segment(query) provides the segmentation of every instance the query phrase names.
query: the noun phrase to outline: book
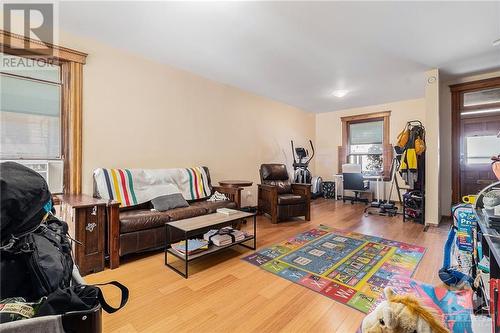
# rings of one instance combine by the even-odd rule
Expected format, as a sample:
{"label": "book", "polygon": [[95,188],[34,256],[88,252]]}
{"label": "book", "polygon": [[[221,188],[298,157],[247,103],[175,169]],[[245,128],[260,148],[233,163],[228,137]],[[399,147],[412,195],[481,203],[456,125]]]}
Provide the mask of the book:
{"label": "book", "polygon": [[228,235],[215,235],[211,240],[215,246],[222,246],[231,244],[232,242],[232,240],[230,236]]}
{"label": "book", "polygon": [[214,245],[218,246],[222,246],[227,245],[233,243],[233,236],[235,242],[243,240],[247,235],[245,232],[231,228],[232,227],[226,227],[219,230],[213,229],[204,234],[204,240],[211,241]]}
{"label": "book", "polygon": [[[208,249],[208,241],[207,241],[203,239],[189,239],[188,242],[188,254],[192,254],[200,252]],[[171,245],[172,249],[181,254],[184,255],[186,250],[186,245],[185,241],[181,241],[179,242]]]}
{"label": "book", "polygon": [[238,213],[238,210],[231,209],[227,208],[219,208],[215,211],[218,213],[220,213],[226,215],[232,215]]}

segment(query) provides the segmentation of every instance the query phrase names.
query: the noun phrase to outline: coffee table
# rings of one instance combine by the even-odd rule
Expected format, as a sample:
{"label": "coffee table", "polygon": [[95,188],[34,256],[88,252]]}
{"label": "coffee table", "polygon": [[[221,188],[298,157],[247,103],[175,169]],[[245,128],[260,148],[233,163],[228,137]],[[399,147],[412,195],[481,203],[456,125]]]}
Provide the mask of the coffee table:
{"label": "coffee table", "polygon": [[[188,264],[189,262],[220,251],[236,245],[240,245],[253,250],[256,250],[256,213],[252,212],[247,212],[239,211],[231,215],[227,215],[220,213],[214,213],[167,223],[165,225],[166,238],[165,257],[165,265],[187,279],[188,277]],[[188,239],[197,236],[201,238],[203,233],[211,229],[219,229],[241,219],[249,218],[253,216],[253,235],[249,235],[242,240],[234,242],[228,245],[220,246],[210,245],[208,249],[191,255],[187,254]],[[170,235],[175,231],[183,235],[182,240],[184,240],[186,245],[186,255],[182,255],[171,248]],[[171,265],[168,261],[169,254],[174,256],[183,261],[185,268],[183,272]],[[253,239],[253,246],[243,244]]]}

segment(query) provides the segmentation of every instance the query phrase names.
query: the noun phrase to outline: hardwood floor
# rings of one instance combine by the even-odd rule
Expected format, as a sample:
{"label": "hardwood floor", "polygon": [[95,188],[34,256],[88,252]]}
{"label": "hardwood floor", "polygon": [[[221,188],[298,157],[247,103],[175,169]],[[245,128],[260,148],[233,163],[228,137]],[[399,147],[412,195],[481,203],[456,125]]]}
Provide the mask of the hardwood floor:
{"label": "hardwood floor", "polygon": [[[190,276],[187,280],[165,267],[163,252],[137,256],[128,260],[117,269],[100,272],[85,277],[89,284],[117,280],[125,284],[130,289],[130,299],[125,308],[112,315],[104,314],[103,324],[104,332],[179,332],[190,331],[213,332],[355,332],[365,314],[359,312],[299,285],[278,277],[241,260],[242,256],[250,254],[252,250],[237,248],[190,263]],[[416,279],[433,284],[439,284],[437,273],[441,265],[444,245],[448,227],[431,228],[423,233],[423,226],[409,222],[403,224],[401,217],[363,216],[364,205],[343,204],[337,201],[319,199],[313,202],[311,222],[300,221],[284,222],[273,226],[267,217],[258,217],[258,248],[273,244],[320,224],[425,246],[427,251],[414,276]],[[117,294],[112,288],[104,287],[105,294],[112,304],[118,304]]]}

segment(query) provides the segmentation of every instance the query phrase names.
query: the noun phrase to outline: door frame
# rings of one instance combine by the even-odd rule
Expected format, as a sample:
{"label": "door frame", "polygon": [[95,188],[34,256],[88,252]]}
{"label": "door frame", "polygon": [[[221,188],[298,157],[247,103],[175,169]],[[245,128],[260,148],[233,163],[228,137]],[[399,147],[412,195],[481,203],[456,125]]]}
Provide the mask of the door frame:
{"label": "door frame", "polygon": [[[461,130],[460,121],[461,119],[460,114],[462,110],[463,100],[464,93],[482,90],[490,88],[500,88],[500,77],[495,77],[487,79],[463,83],[451,85],[449,86],[451,93],[452,141],[452,203],[458,203],[460,200],[460,158]],[[485,107],[478,106],[476,109],[480,109]]]}

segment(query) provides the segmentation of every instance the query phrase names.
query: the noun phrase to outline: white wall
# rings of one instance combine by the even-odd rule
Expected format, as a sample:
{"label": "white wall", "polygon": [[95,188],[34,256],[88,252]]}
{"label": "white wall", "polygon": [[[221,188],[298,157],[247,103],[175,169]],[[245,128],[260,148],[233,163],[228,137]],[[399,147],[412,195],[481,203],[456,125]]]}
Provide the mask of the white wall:
{"label": "white wall", "polygon": [[317,148],[316,167],[316,173],[326,179],[332,179],[332,175],[338,173],[338,146],[342,146],[341,117],[385,111],[391,111],[390,122],[390,133],[391,143],[394,144],[397,136],[404,127],[407,121],[412,120],[421,120],[425,125],[425,98],[420,99],[406,100],[383,104],[323,113],[316,114],[316,144]]}
{"label": "white wall", "polygon": [[[176,167],[204,164],[209,166],[215,181],[225,178],[245,178],[258,181],[258,164],[266,162],[283,162],[291,164],[289,140],[294,139],[298,145],[307,145],[307,140],[316,138],[317,154],[311,166],[312,171],[326,179],[331,179],[332,174],[337,173],[337,148],[341,143],[341,116],[391,110],[391,138],[393,142],[407,120],[420,119],[429,127],[429,105],[424,98],[318,114],[308,114],[296,108],[245,92],[236,88],[208,80],[194,74],[156,63],[94,41],[61,32],[59,44],[89,53],[88,62],[84,67],[84,130],[83,185],[84,193],[92,193],[91,171],[97,167]],[[439,194],[438,203],[440,214],[449,215],[451,203],[451,157],[451,98],[448,85],[499,76],[500,71],[439,82],[439,138],[434,147],[440,146],[438,164],[441,169],[436,187]],[[255,203],[255,185],[244,198],[248,203]],[[436,123],[434,117],[430,126]]]}
{"label": "white wall", "polygon": [[435,225],[439,224],[441,215],[440,212],[440,189],[439,185],[440,161],[440,130],[439,107],[439,72],[436,68],[425,73],[426,82],[425,85],[425,104],[426,120],[425,124],[426,130],[426,150],[425,154],[426,158],[425,165],[426,170],[425,175],[425,223]]}
{"label": "white wall", "polygon": [[440,162],[441,166],[440,181],[441,215],[446,216],[451,216],[452,179],[451,171],[452,167],[452,156],[451,147],[452,143],[451,118],[451,95],[449,86],[455,84],[479,80],[495,77],[500,77],[500,71],[496,71],[479,75],[467,76],[446,80],[442,80],[440,83],[440,130],[441,134],[440,139]]}
{"label": "white wall", "polygon": [[[391,143],[394,144],[399,133],[404,127],[407,121],[420,119],[426,128],[426,143],[427,147],[426,156],[426,224],[439,224],[440,211],[439,180],[439,109],[439,75],[437,70],[426,72],[424,77],[427,83],[428,77],[434,77],[434,81],[425,84],[426,94],[424,98],[419,99],[399,101],[390,103],[324,113],[316,114],[316,143],[317,148],[316,171],[324,180],[331,179],[338,171],[338,146],[342,145],[341,117],[385,111],[391,111],[390,122],[390,133]],[[388,196],[389,184],[385,184]],[[397,197],[393,194],[393,200]]]}
{"label": "white wall", "polygon": [[[390,122],[390,135],[391,143],[394,144],[398,135],[404,127],[406,123],[411,120],[419,120],[426,124],[426,103],[424,98],[407,100],[383,104],[343,110],[325,113],[320,113],[316,115],[316,143],[317,149],[316,162],[316,173],[325,180],[331,180],[333,175],[339,172],[338,167],[338,146],[342,146],[341,117],[385,111],[391,111]],[[386,184],[385,188],[388,196],[390,185]],[[397,199],[395,190],[392,195],[392,199]]]}
{"label": "white wall", "polygon": [[88,53],[87,63],[84,67],[83,106],[83,193],[92,194],[92,171],[97,167],[116,168],[161,168],[205,165],[209,167],[214,185],[221,179],[241,179],[255,181],[248,196],[245,190],[242,204],[256,204],[256,184],[259,180],[258,170],[261,163],[278,162],[288,163],[291,170],[291,158],[290,139],[295,140],[296,145],[306,145],[309,139],[315,140],[315,116],[293,107],[245,92],[239,89],[209,80],[188,72],[150,61],[92,40],[61,33],[61,45]]}

